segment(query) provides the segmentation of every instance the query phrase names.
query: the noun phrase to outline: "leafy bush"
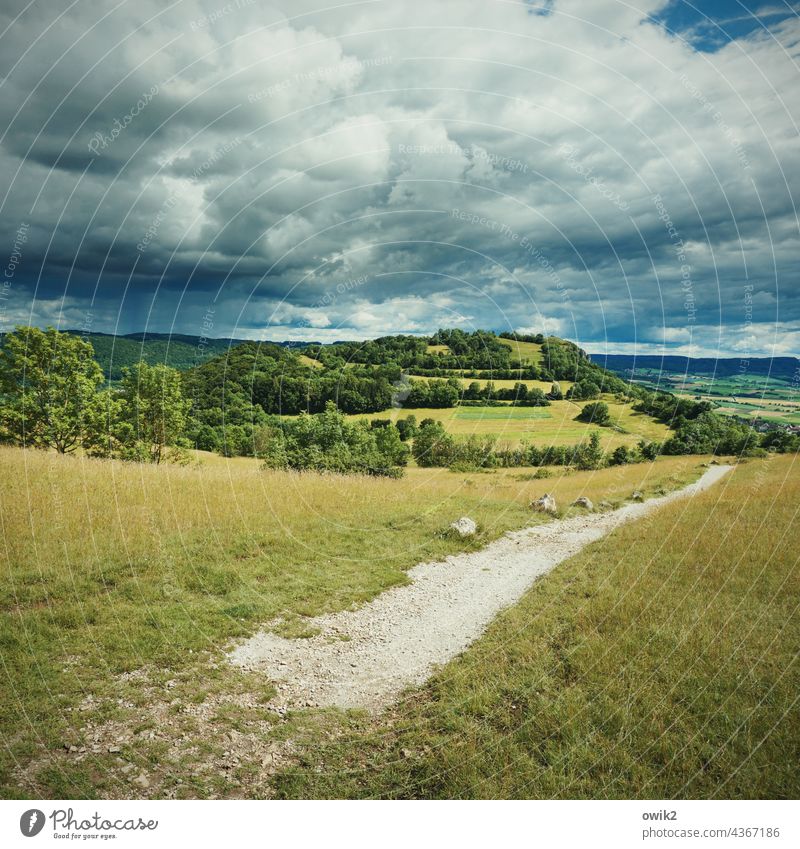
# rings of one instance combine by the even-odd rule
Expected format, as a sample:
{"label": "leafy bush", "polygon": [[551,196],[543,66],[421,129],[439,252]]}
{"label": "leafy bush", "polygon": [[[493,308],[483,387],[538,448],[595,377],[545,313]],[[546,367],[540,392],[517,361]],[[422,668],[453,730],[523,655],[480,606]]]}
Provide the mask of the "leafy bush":
{"label": "leafy bush", "polygon": [[641,440],[638,444],[639,452],[644,460],[649,461],[654,461],[662,451],[662,444],[659,442]]}
{"label": "leafy bush", "polygon": [[580,421],[592,423],[602,426],[610,422],[610,415],[608,406],[605,402],[599,401],[586,404],[576,418]]}
{"label": "leafy bush", "polygon": [[455,406],[458,402],[461,394],[460,382],[453,378],[446,380],[418,381],[414,380],[410,381],[411,390],[405,402],[406,406],[421,408],[447,408]]}
{"label": "leafy bush", "polygon": [[413,415],[409,415],[404,419],[397,420],[396,426],[400,436],[400,439],[404,442],[414,438],[418,430],[416,417]]}
{"label": "leafy bush", "polygon": [[413,450],[413,456],[419,466],[424,467],[449,466],[455,459],[455,442],[452,436],[448,434],[440,422],[430,419],[425,419],[421,424],[418,432],[414,439]]}
{"label": "leafy bush", "polygon": [[535,388],[531,388],[523,395],[513,400],[513,406],[540,407],[550,406],[550,401],[541,389]]}
{"label": "leafy bush", "polygon": [[615,449],[609,459],[609,465],[625,465],[631,463],[636,459],[636,455],[623,445]]}
{"label": "leafy bush", "polygon": [[800,450],[800,434],[783,431],[772,431],[765,434],[762,438],[761,444],[763,448],[778,453],[794,453]]}
{"label": "leafy bush", "polygon": [[590,435],[588,442],[581,442],[575,452],[575,465],[582,470],[589,470],[601,468],[604,464],[604,453],[600,444],[600,435],[597,431],[593,431]]}
{"label": "leafy bush", "polygon": [[329,402],[322,414],[301,414],[295,419],[278,420],[262,444],[261,455],[267,468],[287,468],[304,471],[310,470],[398,477],[408,460],[409,450],[402,442],[397,428],[392,425],[373,429],[364,421],[351,422],[338,410],[333,402]]}
{"label": "leafy bush", "polygon": [[578,401],[579,400],[588,400],[596,398],[600,395],[601,389],[597,383],[589,379],[583,379],[573,385],[566,394],[567,399]]}
{"label": "leafy bush", "polygon": [[703,411],[695,418],[682,420],[677,423],[676,434],[664,443],[663,453],[668,455],[691,454],[740,454],[756,447],[759,441],[757,433],[748,426],[708,411]]}

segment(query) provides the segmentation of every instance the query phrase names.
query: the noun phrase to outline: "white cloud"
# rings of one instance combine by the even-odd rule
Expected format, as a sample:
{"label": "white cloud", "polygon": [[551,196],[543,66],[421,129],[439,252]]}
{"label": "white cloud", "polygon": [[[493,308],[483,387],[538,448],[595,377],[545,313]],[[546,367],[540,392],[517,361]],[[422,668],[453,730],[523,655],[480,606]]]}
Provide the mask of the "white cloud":
{"label": "white cloud", "polygon": [[[6,133],[0,156],[7,197],[0,235],[7,245],[28,209],[35,226],[18,285],[40,280],[46,304],[63,289],[78,303],[92,291],[102,268],[100,294],[109,315],[115,315],[143,234],[175,183],[189,189],[138,260],[123,318],[131,331],[144,314],[179,328],[222,282],[254,292],[244,307],[247,333],[259,334],[272,305],[286,298],[291,310],[265,332],[368,334],[430,331],[440,323],[476,323],[502,329],[522,326],[594,340],[714,348],[705,330],[721,317],[726,350],[796,346],[800,309],[795,201],[800,179],[796,50],[800,21],[788,19],[775,26],[776,39],[751,37],[702,55],[647,20],[664,1],[558,0],[546,15],[531,14],[526,4],[480,0],[365,4],[338,10],[313,1],[240,4],[221,16],[219,0],[189,0],[174,8],[143,0],[101,19],[79,4],[34,46],[55,13],[35,5],[23,15],[0,63]],[[111,127],[154,82],[160,92],[101,155],[90,155],[86,140]],[[128,307],[139,291],[150,293],[155,280],[172,306],[174,291],[188,289],[177,315]],[[371,281],[329,305],[315,306],[322,291],[367,271]],[[193,168],[234,138],[242,139],[197,180],[188,180]],[[753,284],[753,331],[742,336],[742,288]],[[689,327],[687,297],[698,315]],[[453,208],[478,221],[454,218]]]}

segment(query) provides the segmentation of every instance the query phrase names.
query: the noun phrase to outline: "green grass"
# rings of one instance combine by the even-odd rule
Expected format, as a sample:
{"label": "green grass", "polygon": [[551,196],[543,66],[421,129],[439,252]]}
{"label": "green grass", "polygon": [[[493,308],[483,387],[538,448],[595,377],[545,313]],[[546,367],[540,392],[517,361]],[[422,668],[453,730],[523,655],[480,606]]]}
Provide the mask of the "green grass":
{"label": "green grass", "polygon": [[456,410],[454,418],[460,421],[490,421],[495,420],[504,421],[540,419],[550,419],[554,416],[545,408],[481,407],[463,407]]}
{"label": "green grass", "polygon": [[[340,719],[306,711],[282,720],[264,706],[275,692],[265,677],[235,670],[221,660],[232,639],[249,635],[266,623],[289,637],[310,633],[306,618],[364,603],[383,590],[406,581],[406,570],[417,563],[483,544],[507,530],[536,520],[527,503],[549,490],[565,505],[579,495],[622,501],[635,489],[668,489],[698,474],[699,457],[664,458],[655,464],[568,474],[557,468],[549,481],[536,480],[516,469],[477,474],[411,468],[402,481],[261,471],[256,461],[205,455],[202,465],[153,467],[6,448],[0,449],[2,540],[0,598],[0,649],[2,690],[0,720],[5,744],[0,755],[0,796],[60,798],[172,794],[190,797],[261,795],[271,792],[269,769],[261,767],[274,745],[333,733]],[[475,540],[455,540],[445,529],[460,515],[471,515],[482,528]],[[223,767],[232,736],[242,735],[240,763]],[[150,776],[151,788],[142,792],[130,782],[141,771]],[[91,751],[98,733],[101,748]]]}
{"label": "green grass", "polygon": [[424,689],[375,719],[350,715],[332,740],[302,749],[299,760],[274,779],[281,796],[289,797],[501,798],[797,798],[800,789],[800,730],[798,656],[800,639],[798,555],[794,540],[800,495],[794,457],[782,456],[738,466],[730,480],[687,502],[678,502],[641,521],[622,527],[541,579],[520,603],[502,615],[473,647],[441,670]]}

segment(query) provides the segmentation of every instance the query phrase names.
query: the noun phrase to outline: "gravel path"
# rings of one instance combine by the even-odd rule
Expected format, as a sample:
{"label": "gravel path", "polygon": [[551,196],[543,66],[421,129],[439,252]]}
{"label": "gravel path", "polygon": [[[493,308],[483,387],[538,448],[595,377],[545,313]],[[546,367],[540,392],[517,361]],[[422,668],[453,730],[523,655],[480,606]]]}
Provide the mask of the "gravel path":
{"label": "gravel path", "polygon": [[405,688],[422,684],[438,665],[446,663],[469,646],[501,610],[518,601],[536,579],[622,523],[642,517],[661,506],[712,486],[730,470],[731,466],[712,466],[693,484],[669,494],[607,512],[554,521],[510,533],[476,552],[453,555],[444,561],[420,564],[409,571],[410,584],[387,590],[361,609],[318,617],[310,623],[321,631],[313,638],[286,639],[263,630],[230,652],[230,660],[237,665],[262,671],[278,683],[279,695],[275,701],[287,706],[332,706],[377,709],[395,699]]}

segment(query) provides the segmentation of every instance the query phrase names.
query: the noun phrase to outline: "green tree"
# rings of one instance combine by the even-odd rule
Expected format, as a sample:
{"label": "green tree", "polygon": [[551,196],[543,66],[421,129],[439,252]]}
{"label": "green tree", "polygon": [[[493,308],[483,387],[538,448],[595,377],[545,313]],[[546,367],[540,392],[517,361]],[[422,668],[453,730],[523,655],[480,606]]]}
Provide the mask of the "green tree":
{"label": "green tree", "polygon": [[628,448],[624,444],[616,448],[613,452],[609,462],[610,465],[625,465],[631,462],[635,459],[635,455],[632,455]]}
{"label": "green tree", "polygon": [[645,461],[655,461],[661,452],[662,446],[660,442],[641,440],[638,444],[639,451]]}
{"label": "green tree", "polygon": [[566,397],[571,400],[589,400],[598,397],[601,391],[599,385],[592,380],[587,379],[583,379],[574,384],[567,392]]}
{"label": "green tree", "polygon": [[100,414],[98,389],[103,380],[102,372],[94,357],[93,346],[74,335],[61,333],[49,326],[45,331],[32,327],[20,326],[6,336],[0,354],[0,388],[3,398],[0,408],[0,424],[7,438],[21,445],[45,449],[52,448],[61,453],[70,453],[83,445],[87,435],[87,422]]}
{"label": "green tree", "polygon": [[121,411],[122,419],[130,428],[125,447],[128,453],[132,452],[136,460],[145,455],[152,462],[158,463],[163,459],[166,447],[178,444],[184,434],[188,421],[189,403],[183,396],[180,373],[164,364],[149,365],[140,361],[132,368],[124,369],[121,390],[122,407]]}
{"label": "green tree", "polygon": [[383,427],[376,430],[375,435],[375,441],[378,452],[391,466],[406,466],[411,452],[408,446],[402,441],[400,432],[396,426],[389,422],[387,427]]}
{"label": "green tree", "polygon": [[600,426],[607,424],[610,420],[609,408],[605,402],[593,402],[585,405],[577,417],[577,419],[581,421],[593,423]]}
{"label": "green tree", "polygon": [[418,430],[416,418],[413,414],[408,416],[404,419],[399,419],[396,424],[401,440],[406,441],[413,438],[416,434]]}
{"label": "green tree", "polygon": [[600,435],[598,431],[592,431],[588,443],[581,443],[576,452],[576,464],[579,469],[584,470],[589,470],[601,468],[604,463],[604,453],[601,446]]}
{"label": "green tree", "polygon": [[422,467],[447,466],[455,459],[455,444],[453,438],[445,430],[441,423],[427,418],[422,423],[417,434],[414,439],[413,450],[413,455],[418,465]]}
{"label": "green tree", "polygon": [[355,473],[399,477],[409,455],[408,447],[402,443],[397,428],[392,425],[374,428],[362,421],[350,422],[330,400],[321,414],[302,413],[295,419],[276,419],[270,433],[259,434],[258,454],[263,458],[265,467],[343,473]]}
{"label": "green tree", "polygon": [[124,443],[130,441],[131,427],[121,419],[122,401],[114,390],[108,389],[98,393],[95,401],[87,411],[84,417],[84,431],[83,446],[90,456],[108,457],[121,455]]}
{"label": "green tree", "polygon": [[766,449],[779,453],[792,453],[800,450],[800,435],[785,431],[776,431],[778,430],[767,433],[763,436],[761,442],[761,446]]}

